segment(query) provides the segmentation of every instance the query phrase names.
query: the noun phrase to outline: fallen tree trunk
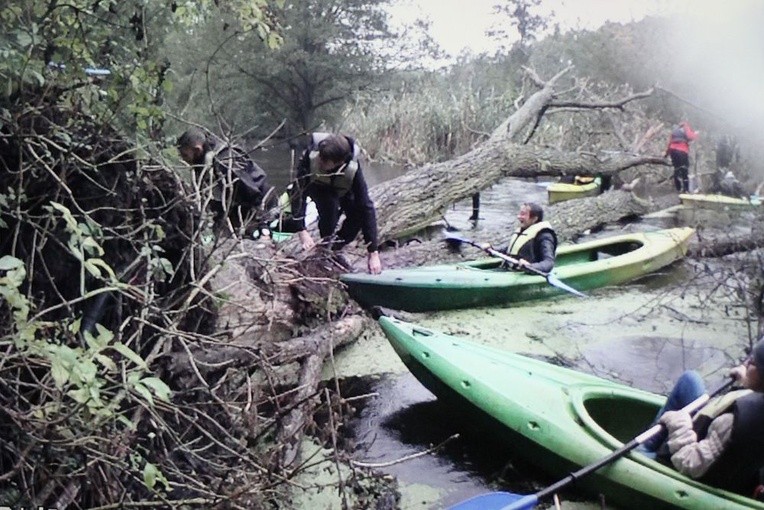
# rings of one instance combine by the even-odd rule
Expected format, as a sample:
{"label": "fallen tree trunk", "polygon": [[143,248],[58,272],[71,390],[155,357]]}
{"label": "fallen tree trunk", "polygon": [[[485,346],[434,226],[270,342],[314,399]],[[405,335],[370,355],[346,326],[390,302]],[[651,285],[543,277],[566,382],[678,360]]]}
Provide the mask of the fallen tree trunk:
{"label": "fallen tree trunk", "polygon": [[732,235],[728,234],[723,237],[715,236],[711,237],[706,235],[701,231],[697,233],[698,241],[692,245],[688,251],[688,255],[695,257],[716,258],[736,253],[744,252],[764,248],[764,229],[753,229],[750,233]]}
{"label": "fallen tree trunk", "polygon": [[410,171],[399,177],[375,187],[372,191],[377,210],[380,239],[388,240],[409,234],[427,226],[442,215],[448,206],[488,187],[502,178],[587,174],[614,175],[633,166],[664,163],[663,158],[643,156],[622,155],[602,157],[592,154],[574,153],[510,144],[499,141],[489,141],[473,151],[450,161],[429,165]]}
{"label": "fallen tree trunk", "polygon": [[[658,156],[645,156],[623,153],[568,152],[525,144],[528,132],[532,133],[546,109],[556,104],[555,86],[567,71],[567,68],[545,83],[529,70],[529,75],[540,88],[514,113],[493,132],[488,140],[470,152],[445,162],[427,165],[414,169],[395,179],[376,186],[371,193],[376,206],[380,240],[392,240],[420,230],[439,218],[448,206],[485,189],[503,178],[572,175],[592,175],[613,176],[627,169],[644,165],[667,165],[666,159]],[[626,102],[647,97],[653,92],[649,91],[620,100],[595,104],[580,102],[580,108],[622,108]],[[576,106],[576,102],[566,102],[565,106]]]}

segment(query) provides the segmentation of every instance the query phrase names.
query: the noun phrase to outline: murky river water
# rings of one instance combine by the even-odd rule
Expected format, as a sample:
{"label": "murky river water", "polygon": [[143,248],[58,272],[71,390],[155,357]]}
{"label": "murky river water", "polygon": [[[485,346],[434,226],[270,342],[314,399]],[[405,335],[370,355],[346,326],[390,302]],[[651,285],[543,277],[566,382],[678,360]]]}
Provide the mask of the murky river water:
{"label": "murky river water", "polygon": [[[738,355],[750,332],[744,310],[733,295],[718,291],[718,282],[687,260],[635,283],[592,291],[586,300],[566,296],[504,308],[490,308],[417,314],[418,321],[422,325],[505,349],[534,356],[563,360],[580,370],[654,392],[665,393],[682,370],[695,368],[714,385]],[[355,460],[384,466],[379,469],[397,477],[402,488],[402,509],[443,508],[477,494],[498,489],[528,494],[554,481],[526,464],[511,461],[511,446],[497,445],[448,407],[441,404],[407,371],[378,328],[367,332],[360,341],[337,354],[325,375],[340,378],[344,397],[373,394],[359,402],[357,415],[348,425],[356,443]],[[469,199],[456,205],[446,213],[446,222],[462,230],[479,229],[487,223],[504,226],[508,235],[514,227],[516,211],[525,200],[546,204],[546,188],[534,182],[511,180],[497,184],[482,194],[480,220],[475,224],[468,219],[472,211]],[[598,235],[615,234],[620,230],[650,230],[675,226],[732,222],[732,218],[712,214],[675,212],[630,225],[613,227]],[[600,503],[574,492],[565,492],[562,509],[600,509]],[[371,185],[401,173],[400,169],[371,167],[364,170]],[[444,446],[426,455],[415,455],[445,442]],[[281,168],[288,169],[289,158]]]}

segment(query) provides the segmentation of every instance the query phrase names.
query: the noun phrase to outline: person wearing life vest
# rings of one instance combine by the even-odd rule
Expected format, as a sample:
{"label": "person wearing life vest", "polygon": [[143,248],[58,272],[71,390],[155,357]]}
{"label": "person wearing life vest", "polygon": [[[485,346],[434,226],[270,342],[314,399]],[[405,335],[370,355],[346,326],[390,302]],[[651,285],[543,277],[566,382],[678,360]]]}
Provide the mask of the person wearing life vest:
{"label": "person wearing life vest", "polygon": [[[196,183],[201,190],[211,193],[210,207],[214,214],[215,225],[219,226],[223,220],[228,219],[234,228],[244,227],[248,234],[258,230],[263,234],[268,234],[267,225],[267,209],[275,205],[276,197],[268,183],[265,172],[239,147],[224,142],[198,128],[190,128],[178,138],[177,146],[181,159],[194,168]],[[202,202],[207,199],[203,195]]]}
{"label": "person wearing life vest", "polygon": [[689,146],[690,142],[696,140],[700,132],[692,129],[688,122],[684,121],[673,128],[669,138],[669,142],[665,152],[664,157],[670,157],[674,171],[673,177],[676,190],[680,193],[687,193],[689,190]]}
{"label": "person wearing life vest", "polygon": [[[310,250],[316,244],[305,228],[306,199],[310,197],[315,204],[318,214],[318,227],[321,238],[331,243],[332,249],[339,249],[351,242],[362,232],[368,254],[368,271],[372,274],[381,273],[381,263],[378,252],[376,210],[370,198],[359,160],[360,148],[352,138],[341,134],[313,133],[297,167],[297,177],[291,189],[291,209],[294,220],[299,222],[297,233],[304,249]],[[340,216],[343,212],[345,217],[340,228],[336,231]]]}
{"label": "person wearing life vest", "polygon": [[657,459],[669,463],[682,474],[705,483],[750,497],[760,497],[763,491],[761,475],[764,470],[764,334],[754,345],[747,361],[731,370],[729,375],[736,380],[741,389],[713,399],[694,417],[680,409],[705,393],[705,386],[702,379],[696,372],[688,371],[681,376],[658,415],[658,420],[666,426],[667,435],[642,446],[649,457],[655,456],[650,452],[657,449]]}
{"label": "person wearing life vest", "polygon": [[744,188],[741,182],[736,177],[732,171],[728,170],[719,182],[719,193],[723,195],[735,198],[742,198],[746,199],[749,195]]}
{"label": "person wearing life vest", "polygon": [[[519,225],[512,235],[507,246],[498,250],[518,260],[519,269],[527,267],[547,273],[553,269],[555,261],[555,255],[557,244],[557,237],[550,223],[543,220],[543,210],[541,206],[535,203],[525,203],[521,207],[517,216]],[[484,244],[483,248],[490,247],[490,244]]]}

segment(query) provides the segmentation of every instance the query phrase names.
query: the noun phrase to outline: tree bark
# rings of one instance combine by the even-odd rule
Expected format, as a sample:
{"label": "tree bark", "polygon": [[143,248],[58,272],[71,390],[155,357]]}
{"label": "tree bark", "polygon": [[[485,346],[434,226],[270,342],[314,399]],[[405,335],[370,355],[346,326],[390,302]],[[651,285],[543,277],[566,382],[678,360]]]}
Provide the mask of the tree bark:
{"label": "tree bark", "polygon": [[297,391],[291,400],[297,404],[292,410],[282,421],[277,434],[278,442],[282,447],[281,466],[291,466],[297,460],[301,441],[306,422],[313,412],[313,405],[311,397],[316,394],[316,390],[321,378],[321,370],[325,359],[335,348],[355,340],[362,331],[366,321],[359,316],[353,316],[328,325],[324,329],[304,338],[299,342],[301,350],[309,353],[302,364],[300,372]]}

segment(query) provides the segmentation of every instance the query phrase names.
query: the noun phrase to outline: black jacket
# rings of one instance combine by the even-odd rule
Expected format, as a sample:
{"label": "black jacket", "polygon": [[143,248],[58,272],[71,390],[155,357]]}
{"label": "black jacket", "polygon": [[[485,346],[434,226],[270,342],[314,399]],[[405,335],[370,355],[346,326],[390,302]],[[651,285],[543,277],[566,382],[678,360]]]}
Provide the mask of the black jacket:
{"label": "black jacket", "polygon": [[311,142],[298,162],[296,179],[293,183],[290,196],[292,214],[295,230],[303,230],[305,225],[306,198],[310,196],[316,204],[319,215],[319,228],[321,237],[326,238],[335,233],[339,218],[337,211],[344,213],[346,218],[337,234],[341,245],[352,242],[360,229],[367,245],[368,251],[377,251],[378,245],[376,211],[369,194],[360,164],[356,158],[358,150],[354,139],[346,137],[350,143],[353,160],[357,167],[349,190],[342,188],[316,182],[311,173],[310,160],[310,152],[317,149],[314,136],[311,136]]}

